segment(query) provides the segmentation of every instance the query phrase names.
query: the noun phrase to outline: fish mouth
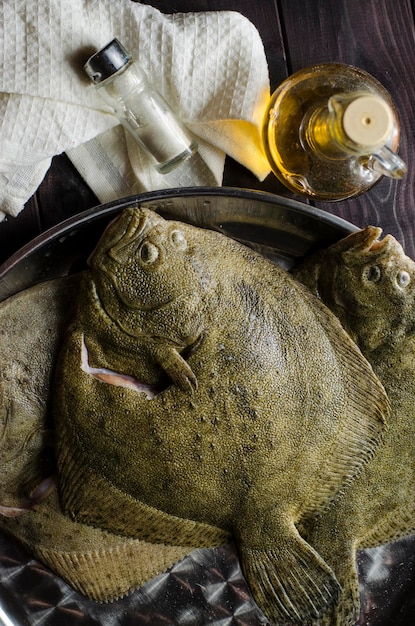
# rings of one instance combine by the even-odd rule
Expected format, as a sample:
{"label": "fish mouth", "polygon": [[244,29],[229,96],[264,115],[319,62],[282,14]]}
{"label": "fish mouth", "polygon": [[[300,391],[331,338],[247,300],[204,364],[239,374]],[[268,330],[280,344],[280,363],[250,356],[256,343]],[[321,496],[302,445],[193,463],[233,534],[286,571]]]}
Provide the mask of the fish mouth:
{"label": "fish mouth", "polygon": [[361,252],[366,253],[371,252],[375,252],[382,248],[387,237],[380,239],[382,233],[382,229],[378,227],[369,226],[364,229],[358,233],[354,234],[354,244],[351,248],[355,252]]}
{"label": "fish mouth", "polygon": [[376,258],[388,255],[388,256],[397,258],[401,258],[405,256],[403,249],[401,245],[392,235],[388,234],[384,238],[380,239],[375,239],[369,247],[368,252]]}
{"label": "fish mouth", "polygon": [[388,234],[383,239],[376,238],[371,244],[368,248],[368,252],[379,253],[383,252],[387,252],[393,245],[393,241],[392,236]]}
{"label": "fish mouth", "polygon": [[111,246],[108,251],[109,256],[116,261],[122,261],[123,251],[133,243],[140,244],[153,228],[160,223],[160,217],[156,214],[148,210],[141,208],[134,208],[126,211],[127,221],[124,232],[115,244]]}
{"label": "fish mouth", "polygon": [[375,257],[386,254],[397,253],[401,253],[401,245],[395,240],[393,236],[389,234],[381,238],[382,231],[381,227],[369,226],[361,230],[353,233],[340,242],[335,247],[343,256],[345,260],[350,256],[350,258],[354,257],[359,254],[365,255],[369,254]]}
{"label": "fish mouth", "polygon": [[100,238],[96,246],[87,259],[88,266],[93,266],[103,254],[107,254],[117,262],[122,262],[122,254],[127,247],[136,240],[140,243],[142,240],[154,226],[160,222],[161,218],[152,211],[136,206],[126,209],[119,215],[109,222]]}

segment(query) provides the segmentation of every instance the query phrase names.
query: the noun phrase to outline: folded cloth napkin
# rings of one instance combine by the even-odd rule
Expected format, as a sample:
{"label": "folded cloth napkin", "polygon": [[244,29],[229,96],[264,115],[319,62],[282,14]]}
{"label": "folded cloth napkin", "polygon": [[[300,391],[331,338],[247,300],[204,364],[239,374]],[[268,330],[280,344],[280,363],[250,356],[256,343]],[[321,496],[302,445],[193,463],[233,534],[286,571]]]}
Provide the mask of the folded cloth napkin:
{"label": "folded cloth napkin", "polygon": [[153,7],[126,0],[3,0],[0,7],[0,157],[0,220],[7,214],[16,215],[40,184],[54,155],[66,152],[99,199],[104,202],[134,193],[171,186],[192,185],[193,172],[183,172],[181,180],[159,174],[131,138],[126,135],[118,120],[96,91],[83,71],[83,64],[91,54],[116,37],[137,60],[153,84],[198,138],[202,174],[208,172],[214,184],[221,185],[225,154],[229,154],[262,180],[269,172],[269,166],[262,151],[259,131],[269,92],[268,69],[261,40],[255,27],[239,13],[227,11],[164,15]]}

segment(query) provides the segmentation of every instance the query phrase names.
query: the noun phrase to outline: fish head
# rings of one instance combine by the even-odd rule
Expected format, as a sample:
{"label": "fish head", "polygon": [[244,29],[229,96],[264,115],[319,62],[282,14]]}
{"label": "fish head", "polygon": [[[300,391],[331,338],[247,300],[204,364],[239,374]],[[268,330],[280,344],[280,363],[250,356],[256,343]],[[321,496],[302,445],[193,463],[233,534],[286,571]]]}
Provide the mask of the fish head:
{"label": "fish head", "polygon": [[106,230],[89,260],[98,295],[107,312],[114,320],[119,314],[120,307],[130,311],[149,311],[161,308],[187,296],[197,293],[202,295],[209,282],[209,270],[200,257],[196,229],[188,225],[165,219],[150,210],[143,208],[129,208],[113,221]]}
{"label": "fish head", "polygon": [[373,226],[369,226],[364,229],[353,233],[330,247],[320,268],[318,292],[323,301],[332,309],[351,333],[361,339],[370,337],[370,347],[375,348],[382,342],[406,333],[412,332],[415,325],[415,262],[406,255],[400,243],[390,234],[381,239],[382,229]]}

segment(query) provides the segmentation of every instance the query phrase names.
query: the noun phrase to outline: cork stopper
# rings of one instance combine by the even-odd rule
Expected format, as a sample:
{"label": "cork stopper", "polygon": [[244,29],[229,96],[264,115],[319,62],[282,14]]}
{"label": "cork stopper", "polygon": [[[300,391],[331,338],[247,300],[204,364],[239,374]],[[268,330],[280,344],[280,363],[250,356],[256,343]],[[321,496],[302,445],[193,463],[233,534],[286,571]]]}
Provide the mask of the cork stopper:
{"label": "cork stopper", "polygon": [[350,140],[361,146],[373,149],[385,145],[393,130],[394,118],[391,108],[386,101],[375,95],[362,95],[351,101],[344,111],[342,123],[344,131]]}

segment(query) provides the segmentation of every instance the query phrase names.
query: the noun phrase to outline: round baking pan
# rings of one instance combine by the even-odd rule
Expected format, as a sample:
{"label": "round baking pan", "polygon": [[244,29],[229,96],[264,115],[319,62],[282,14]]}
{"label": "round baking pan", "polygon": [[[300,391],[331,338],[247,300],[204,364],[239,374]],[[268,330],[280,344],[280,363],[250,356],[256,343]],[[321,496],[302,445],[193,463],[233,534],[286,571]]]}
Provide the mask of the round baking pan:
{"label": "round baking pan", "polygon": [[[331,244],[357,229],[348,222],[305,204],[266,193],[232,188],[185,188],[146,193],[99,206],[75,216],[42,234],[15,254],[0,267],[0,300],[42,281],[78,272],[86,267],[86,261],[108,222],[126,207],[134,204],[148,206],[169,219],[176,219],[220,231],[252,247],[286,269],[290,269],[307,254]],[[74,626],[78,625],[93,626],[187,626],[224,625],[253,626],[269,623],[253,601],[242,574],[234,546],[230,545],[208,550],[196,550],[170,570],[150,581],[141,588],[118,602],[102,606],[86,599],[30,556],[13,540],[0,533],[0,626]],[[412,621],[405,621],[405,609],[414,604],[411,582],[411,573],[415,552],[413,539],[409,538],[399,542],[359,553],[359,564],[363,610],[360,624],[371,626],[410,625]]]}

